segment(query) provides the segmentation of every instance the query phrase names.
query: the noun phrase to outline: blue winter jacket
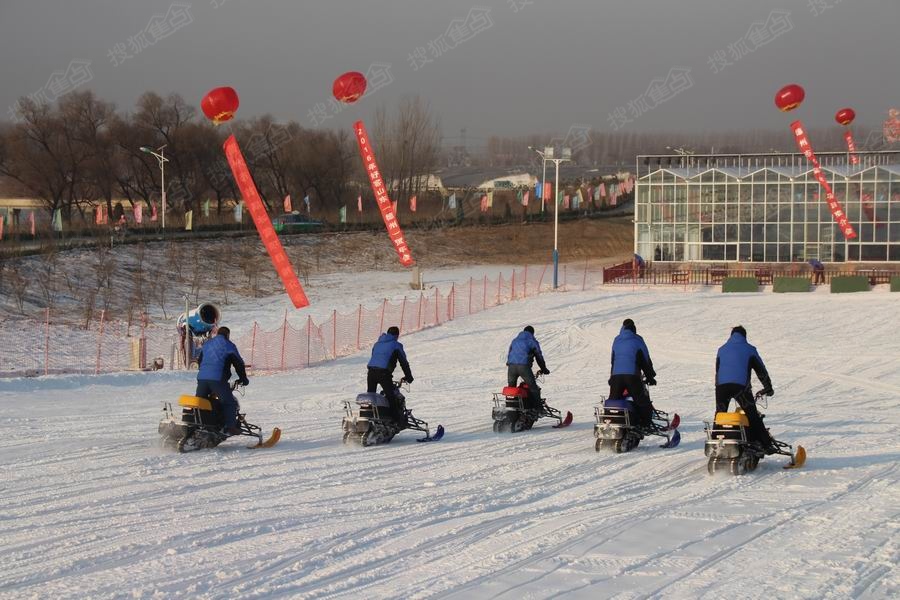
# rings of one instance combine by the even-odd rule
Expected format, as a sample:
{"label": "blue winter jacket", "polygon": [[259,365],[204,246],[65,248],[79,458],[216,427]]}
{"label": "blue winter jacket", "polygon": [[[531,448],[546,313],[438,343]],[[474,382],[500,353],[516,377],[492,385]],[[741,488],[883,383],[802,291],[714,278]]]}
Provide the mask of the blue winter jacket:
{"label": "blue winter jacket", "polygon": [[642,337],[629,329],[622,327],[619,334],[614,340],[612,347],[611,366],[611,375],[641,375],[641,371],[649,378],[655,378],[656,374],[654,370],[648,349]]}
{"label": "blue winter jacket", "polygon": [[747,342],[745,337],[738,332],[732,334],[727,342],[718,349],[716,361],[716,385],[727,384],[737,384],[745,386],[750,383],[750,370],[754,370],[765,388],[771,388],[771,382],[765,366],[756,348]]}
{"label": "blue winter jacket", "polygon": [[236,346],[223,335],[216,335],[202,345],[198,359],[199,363],[198,380],[205,380],[226,381],[230,378],[232,365],[234,367],[238,376],[242,378],[246,377],[244,362]]}
{"label": "blue winter jacket", "polygon": [[521,331],[511,343],[508,352],[507,365],[522,365],[531,367],[533,361],[536,360],[540,369],[547,371],[546,366],[540,345],[532,333],[525,331]]}
{"label": "blue winter jacket", "polygon": [[398,336],[386,333],[383,333],[374,345],[372,351],[371,357],[366,367],[385,369],[392,373],[399,362],[405,378],[409,382],[413,379],[408,361],[402,344],[398,340]]}

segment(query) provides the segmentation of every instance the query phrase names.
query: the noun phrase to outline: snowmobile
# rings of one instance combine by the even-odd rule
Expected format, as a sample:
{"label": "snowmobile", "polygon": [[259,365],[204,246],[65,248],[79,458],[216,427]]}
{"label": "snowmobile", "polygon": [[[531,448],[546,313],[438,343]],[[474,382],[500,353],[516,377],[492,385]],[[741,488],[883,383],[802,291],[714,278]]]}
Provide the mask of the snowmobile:
{"label": "snowmobile", "polygon": [[[749,420],[741,409],[736,412],[717,412],[713,424],[705,421],[705,431],[707,438],[704,449],[705,454],[708,458],[708,472],[712,475],[718,472],[729,472],[734,475],[739,475],[754,471],[757,467],[760,460],[766,456],[765,450],[760,443],[748,440]],[[790,445],[773,439],[773,453],[789,456],[791,460],[784,468],[789,469],[802,467],[806,459],[806,450],[799,445],[795,454]],[[762,397],[764,392],[760,391],[753,398],[758,402]]]}
{"label": "snowmobile", "polygon": [[[215,447],[230,437],[239,436],[247,436],[256,438],[258,443],[248,448],[268,448],[274,446],[280,440],[281,432],[280,428],[274,428],[272,434],[267,440],[263,440],[261,428],[246,421],[245,414],[241,413],[239,405],[237,423],[240,433],[231,435],[224,432],[224,416],[221,404],[215,396],[208,398],[186,395],[182,395],[179,399],[180,414],[174,409],[171,402],[163,402],[164,417],[159,424],[158,429],[164,447],[175,449],[179,452],[188,452],[196,450]],[[232,391],[236,391],[242,395],[238,380],[231,385]]]}
{"label": "snowmobile", "polygon": [[[600,406],[595,407],[595,416],[596,422],[594,426],[595,450],[599,453],[604,447],[618,453],[627,452],[637,447],[645,436],[656,435],[668,438],[666,442],[659,446],[663,448],[675,448],[680,442],[681,436],[677,428],[680,423],[680,416],[676,413],[670,418],[666,412],[654,409],[649,426],[638,424],[639,419],[631,397],[626,390],[622,398],[605,398]],[[644,394],[649,398],[649,392],[644,381]]]}
{"label": "snowmobile", "polygon": [[[501,392],[492,394],[494,406],[492,412],[494,433],[517,432],[531,429],[540,418],[545,417],[557,420],[557,424],[552,427],[561,428],[569,426],[573,420],[573,415],[568,410],[564,418],[561,411],[548,405],[545,398],[541,398],[541,405],[537,408],[528,406],[529,400],[527,383],[520,382],[518,386],[505,386]],[[543,376],[539,370],[535,375],[535,380],[543,382]]]}
{"label": "snowmobile", "polygon": [[345,415],[342,420],[343,442],[347,444],[352,442],[365,446],[388,443],[402,430],[409,429],[425,433],[425,438],[417,438],[417,442],[426,442],[439,441],[444,435],[443,425],[438,425],[432,436],[426,422],[413,416],[412,411],[406,408],[404,395],[400,391],[402,386],[408,392],[409,386],[404,379],[394,382],[395,393],[398,413],[404,415],[400,420],[396,419],[394,411],[383,390],[378,393],[359,393],[354,402],[345,401]]}

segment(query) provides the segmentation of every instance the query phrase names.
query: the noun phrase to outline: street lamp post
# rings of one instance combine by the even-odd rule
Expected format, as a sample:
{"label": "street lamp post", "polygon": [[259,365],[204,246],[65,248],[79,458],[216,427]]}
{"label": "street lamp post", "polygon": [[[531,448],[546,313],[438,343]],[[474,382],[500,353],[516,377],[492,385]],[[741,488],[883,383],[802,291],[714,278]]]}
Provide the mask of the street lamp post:
{"label": "street lamp post", "polygon": [[157,149],[157,153],[145,146],[140,147],[141,151],[152,155],[157,158],[161,172],[161,202],[162,206],[161,225],[164,230],[166,226],[165,222],[166,212],[166,195],[165,174],[164,167],[165,163],[169,161],[164,155],[165,144]]}
{"label": "street lamp post", "polygon": [[[554,215],[554,228],[553,263],[553,288],[558,289],[558,264],[559,260],[558,245],[558,214],[559,204],[558,200],[559,176],[559,166],[560,162],[571,161],[571,148],[562,148],[561,154],[561,158],[554,158],[554,148],[551,146],[547,146],[541,151],[529,146],[529,149],[533,150],[541,156],[544,162],[544,178],[545,180],[546,162],[551,160],[555,165]],[[544,190],[542,190],[542,210],[544,201],[543,194]]]}

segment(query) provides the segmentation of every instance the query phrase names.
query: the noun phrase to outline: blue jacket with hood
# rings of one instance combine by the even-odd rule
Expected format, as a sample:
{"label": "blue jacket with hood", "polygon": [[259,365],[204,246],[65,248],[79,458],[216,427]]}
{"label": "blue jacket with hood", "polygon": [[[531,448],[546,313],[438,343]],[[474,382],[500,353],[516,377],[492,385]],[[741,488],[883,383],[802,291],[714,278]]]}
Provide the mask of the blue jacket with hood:
{"label": "blue jacket with hood", "polygon": [[231,367],[233,366],[239,378],[246,379],[245,366],[236,346],[223,335],[217,335],[203,343],[198,357],[199,367],[197,379],[202,380],[228,381],[231,374]]}
{"label": "blue jacket with hood", "polygon": [[733,332],[726,343],[718,349],[716,361],[716,385],[735,384],[746,386],[750,381],[750,370],[754,371],[766,390],[771,388],[771,382],[765,366],[756,348],[747,342],[745,336],[738,332]]}
{"label": "blue jacket with hood", "polygon": [[403,345],[398,340],[398,336],[384,332],[379,338],[373,347],[371,357],[367,365],[368,368],[375,368],[384,369],[392,373],[399,362],[404,374],[406,380],[411,382],[413,378]]}
{"label": "blue jacket with hood", "polygon": [[648,349],[642,337],[629,329],[623,326],[619,334],[614,340],[612,347],[611,366],[611,375],[633,375],[640,376],[642,370],[646,377],[653,379],[656,375],[652,363]]}
{"label": "blue jacket with hood", "polygon": [[540,345],[532,333],[528,331],[521,331],[511,343],[508,352],[507,365],[522,365],[531,367],[533,361],[536,360],[540,369],[547,371],[546,366]]}

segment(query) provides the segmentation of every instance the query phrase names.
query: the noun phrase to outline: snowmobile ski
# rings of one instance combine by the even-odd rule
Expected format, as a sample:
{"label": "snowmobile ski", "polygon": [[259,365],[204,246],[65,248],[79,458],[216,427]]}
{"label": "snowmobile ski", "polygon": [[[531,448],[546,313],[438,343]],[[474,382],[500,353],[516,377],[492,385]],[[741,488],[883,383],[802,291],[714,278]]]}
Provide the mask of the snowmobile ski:
{"label": "snowmobile ski", "polygon": [[270,448],[274,446],[279,442],[281,435],[281,429],[277,427],[273,429],[272,435],[268,438],[264,442],[260,436],[259,442],[255,445],[247,447],[250,449],[265,448]]}
{"label": "snowmobile ski", "polygon": [[680,424],[680,417],[681,416],[676,413],[675,413],[667,429],[670,431],[674,430],[678,430],[677,429]]}
{"label": "snowmobile ski", "polygon": [[562,428],[567,427],[572,424],[573,420],[573,414],[568,410],[566,416],[558,424],[551,426],[554,428]]}
{"label": "snowmobile ski", "polygon": [[425,437],[417,439],[417,442],[433,442],[441,440],[444,435],[445,430],[442,425],[438,425],[434,435]]}
{"label": "snowmobile ski", "polygon": [[796,453],[792,457],[792,461],[783,467],[785,469],[794,469],[801,468],[805,464],[806,458],[806,451],[802,446],[798,446]]}
{"label": "snowmobile ski", "polygon": [[660,448],[674,448],[678,446],[680,442],[681,438],[680,432],[676,429],[672,429],[672,434],[669,438],[666,443],[660,445]]}

